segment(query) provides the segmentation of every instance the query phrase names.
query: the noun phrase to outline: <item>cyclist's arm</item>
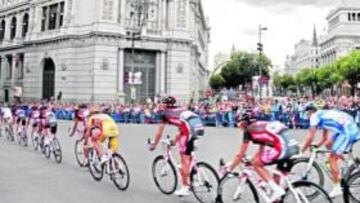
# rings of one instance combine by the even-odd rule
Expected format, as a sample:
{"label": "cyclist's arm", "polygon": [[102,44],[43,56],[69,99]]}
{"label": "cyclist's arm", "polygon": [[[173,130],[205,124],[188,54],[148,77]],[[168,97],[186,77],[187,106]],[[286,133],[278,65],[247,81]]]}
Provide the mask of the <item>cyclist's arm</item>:
{"label": "cyclist's arm", "polygon": [[310,128],[309,133],[305,142],[304,141],[304,145],[302,150],[303,154],[309,147],[312,143],[317,130],[316,127],[311,127],[311,130]]}
{"label": "cyclist's arm", "polygon": [[230,166],[230,171],[233,171],[235,168],[236,167],[240,164],[245,155],[245,153],[246,153],[250,143],[249,141],[244,141],[242,144],[240,149],[238,153],[234,159],[231,165]]}
{"label": "cyclist's arm", "polygon": [[161,122],[158,126],[158,127],[155,134],[154,143],[155,148],[160,141],[162,135],[165,128],[165,125],[167,125],[163,122]]}
{"label": "cyclist's arm", "polygon": [[325,143],[328,139],[328,130],[324,129],[322,133],[322,137],[321,141],[316,145],[319,147],[320,147],[325,144]]}
{"label": "cyclist's arm", "polygon": [[72,126],[71,132],[69,136],[72,137],[74,135],[77,128],[79,122],[78,119],[75,118],[73,128]]}

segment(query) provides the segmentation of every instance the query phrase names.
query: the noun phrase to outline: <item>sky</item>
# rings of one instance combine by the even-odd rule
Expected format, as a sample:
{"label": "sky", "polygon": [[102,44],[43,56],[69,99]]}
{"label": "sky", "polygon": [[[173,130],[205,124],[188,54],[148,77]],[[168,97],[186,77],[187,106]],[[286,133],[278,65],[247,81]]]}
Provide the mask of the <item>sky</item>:
{"label": "sky", "polygon": [[340,0],[202,0],[205,14],[210,18],[211,36],[209,59],[209,70],[213,69],[214,57],[218,52],[228,53],[234,45],[237,49],[251,52],[255,52],[258,40],[258,28],[260,24],[269,29],[263,33],[264,52],[271,58],[274,67],[283,67],[285,62],[286,55],[291,55],[294,51],[294,45],[302,39],[312,39],[313,31],[315,24],[318,34],[324,34],[326,31],[326,17],[330,10],[335,8],[339,3]]}

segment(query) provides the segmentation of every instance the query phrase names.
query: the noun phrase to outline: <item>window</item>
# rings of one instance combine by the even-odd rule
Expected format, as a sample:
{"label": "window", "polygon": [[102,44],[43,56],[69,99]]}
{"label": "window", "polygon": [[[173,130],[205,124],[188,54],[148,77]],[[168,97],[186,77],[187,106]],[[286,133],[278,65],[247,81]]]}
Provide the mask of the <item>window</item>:
{"label": "window", "polygon": [[60,5],[60,11],[59,22],[59,26],[62,27],[64,18],[64,2],[61,2]]}
{"label": "window", "polygon": [[352,21],[356,21],[356,13],[352,13]]}
{"label": "window", "polygon": [[29,15],[26,13],[23,18],[22,27],[22,36],[23,38],[27,36],[26,35],[28,31],[28,25],[29,19]]}
{"label": "window", "polygon": [[348,13],[348,21],[351,21],[351,13]]}
{"label": "window", "polygon": [[50,9],[48,19],[48,30],[52,30],[56,29],[57,18],[58,12],[57,14],[58,4],[54,4],[56,5],[51,5],[49,9]]}
{"label": "window", "polygon": [[13,56],[10,55],[6,56],[8,64],[7,62],[7,78],[9,81],[12,77],[12,57]]}
{"label": "window", "polygon": [[5,20],[2,20],[0,24],[0,41],[3,41],[5,36]]}
{"label": "window", "polygon": [[17,20],[16,17],[13,17],[11,21],[10,32],[10,39],[14,39],[16,35]]}
{"label": "window", "polygon": [[360,21],[360,13],[358,13],[357,16],[357,20]]}
{"label": "window", "polygon": [[17,55],[16,61],[17,73],[18,79],[23,79],[24,73],[24,55],[22,54],[18,54],[20,55]]}

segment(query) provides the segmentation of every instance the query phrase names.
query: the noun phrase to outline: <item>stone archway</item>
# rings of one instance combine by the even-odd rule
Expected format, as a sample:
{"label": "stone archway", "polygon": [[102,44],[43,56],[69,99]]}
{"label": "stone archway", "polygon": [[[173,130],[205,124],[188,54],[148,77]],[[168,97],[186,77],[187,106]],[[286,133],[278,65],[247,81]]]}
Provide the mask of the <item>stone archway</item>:
{"label": "stone archway", "polygon": [[42,98],[45,99],[49,99],[55,96],[55,66],[54,61],[50,58],[45,58],[43,64],[42,91]]}

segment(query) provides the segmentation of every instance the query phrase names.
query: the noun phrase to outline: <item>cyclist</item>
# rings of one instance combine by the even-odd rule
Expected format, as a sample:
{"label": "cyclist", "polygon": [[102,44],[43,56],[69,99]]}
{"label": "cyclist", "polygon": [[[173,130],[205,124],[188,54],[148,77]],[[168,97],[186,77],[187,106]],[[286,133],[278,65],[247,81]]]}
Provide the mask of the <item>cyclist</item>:
{"label": "cyclist", "polygon": [[[82,128],[83,132],[87,131],[86,130],[87,125],[86,124],[86,119],[89,114],[89,110],[87,105],[83,104],[81,104],[75,108],[74,117],[74,122],[71,130],[70,131],[70,137],[72,137],[75,133],[76,131],[79,127]],[[80,124],[81,126],[78,125]]]}
{"label": "cyclist", "polygon": [[183,108],[175,107],[176,99],[173,97],[165,97],[159,107],[159,113],[161,117],[161,121],[156,131],[155,136],[154,142],[150,144],[150,150],[153,151],[156,147],[160,140],[165,128],[166,124],[174,125],[178,128],[179,132],[176,137],[172,142],[174,144],[179,143],[179,147],[181,162],[181,167],[180,171],[182,178],[182,186],[179,190],[175,191],[175,195],[180,196],[188,196],[190,193],[190,167],[192,160],[192,153],[194,149],[195,140],[200,136],[204,135],[204,128],[198,115],[194,113]]}
{"label": "cyclist", "polygon": [[[354,143],[358,141],[360,138],[359,130],[356,123],[353,118],[353,117],[346,113],[338,110],[320,110],[312,103],[310,103],[305,106],[305,111],[310,119],[310,127],[308,135],[303,147],[302,151],[305,152],[313,142],[316,133],[319,128],[323,129],[322,138],[318,146],[319,147],[325,144],[326,148],[331,149],[331,152],[329,158],[330,170],[332,175],[332,179],[334,183],[334,188],[329,194],[332,198],[337,196],[342,195],[343,192],[340,184],[341,180],[341,175],[339,169],[337,165],[338,161],[342,159],[344,154],[350,151]],[[328,138],[329,130],[335,133],[331,139]]]}
{"label": "cyclist", "polygon": [[[89,109],[87,105],[85,104],[81,104],[75,108],[74,116],[74,120],[69,136],[72,137],[79,128],[81,130],[83,134],[81,139],[85,140],[84,141],[84,143],[85,147],[88,143],[88,136],[86,136],[87,125],[86,120],[89,115]],[[86,165],[88,162],[88,148],[84,148],[83,151],[85,156],[85,160],[84,161]]]}
{"label": "cyclist", "polygon": [[[27,121],[26,119],[28,108],[28,106],[26,105],[21,105],[23,106],[19,106],[15,111],[15,115],[17,119],[16,120],[16,124],[17,128],[15,132],[18,134],[20,134],[22,130],[26,130],[26,125]],[[26,137],[26,132],[25,135]]]}
{"label": "cyclist", "polygon": [[42,147],[48,144],[51,138],[51,136],[56,134],[57,130],[57,121],[55,115],[47,105],[44,105],[40,107],[40,122],[39,133],[42,137],[41,136],[42,143]]}
{"label": "cyclist", "polygon": [[30,113],[28,119],[28,125],[31,125],[31,134],[32,136],[35,131],[38,126],[39,127],[40,118],[40,114],[39,107],[37,105],[33,104],[30,109]]}
{"label": "cyclist", "polygon": [[270,174],[265,168],[265,166],[270,165],[277,164],[287,160],[298,153],[300,149],[296,140],[290,137],[287,133],[287,127],[283,124],[279,122],[262,122],[250,118],[250,115],[246,113],[242,115],[238,125],[243,132],[244,135],[242,144],[238,153],[232,162],[227,164],[226,171],[233,171],[238,166],[245,156],[251,142],[255,144],[259,145],[259,149],[252,160],[252,164],[255,170],[258,174],[271,188],[273,192],[269,199],[273,202],[277,200],[286,193],[284,189],[278,185]]}
{"label": "cyclist", "polygon": [[9,128],[9,130],[12,130],[12,125],[11,125],[13,117],[12,114],[11,110],[6,103],[2,108],[1,111],[2,112],[3,124],[5,126],[7,125]]}
{"label": "cyclist", "polygon": [[90,116],[87,123],[88,127],[86,133],[90,138],[93,145],[96,151],[101,158],[101,163],[105,163],[108,159],[109,155],[104,152],[101,146],[101,144],[108,140],[108,149],[115,153],[119,150],[119,132],[118,127],[115,121],[108,115],[100,112],[100,109],[96,106],[90,107]]}

